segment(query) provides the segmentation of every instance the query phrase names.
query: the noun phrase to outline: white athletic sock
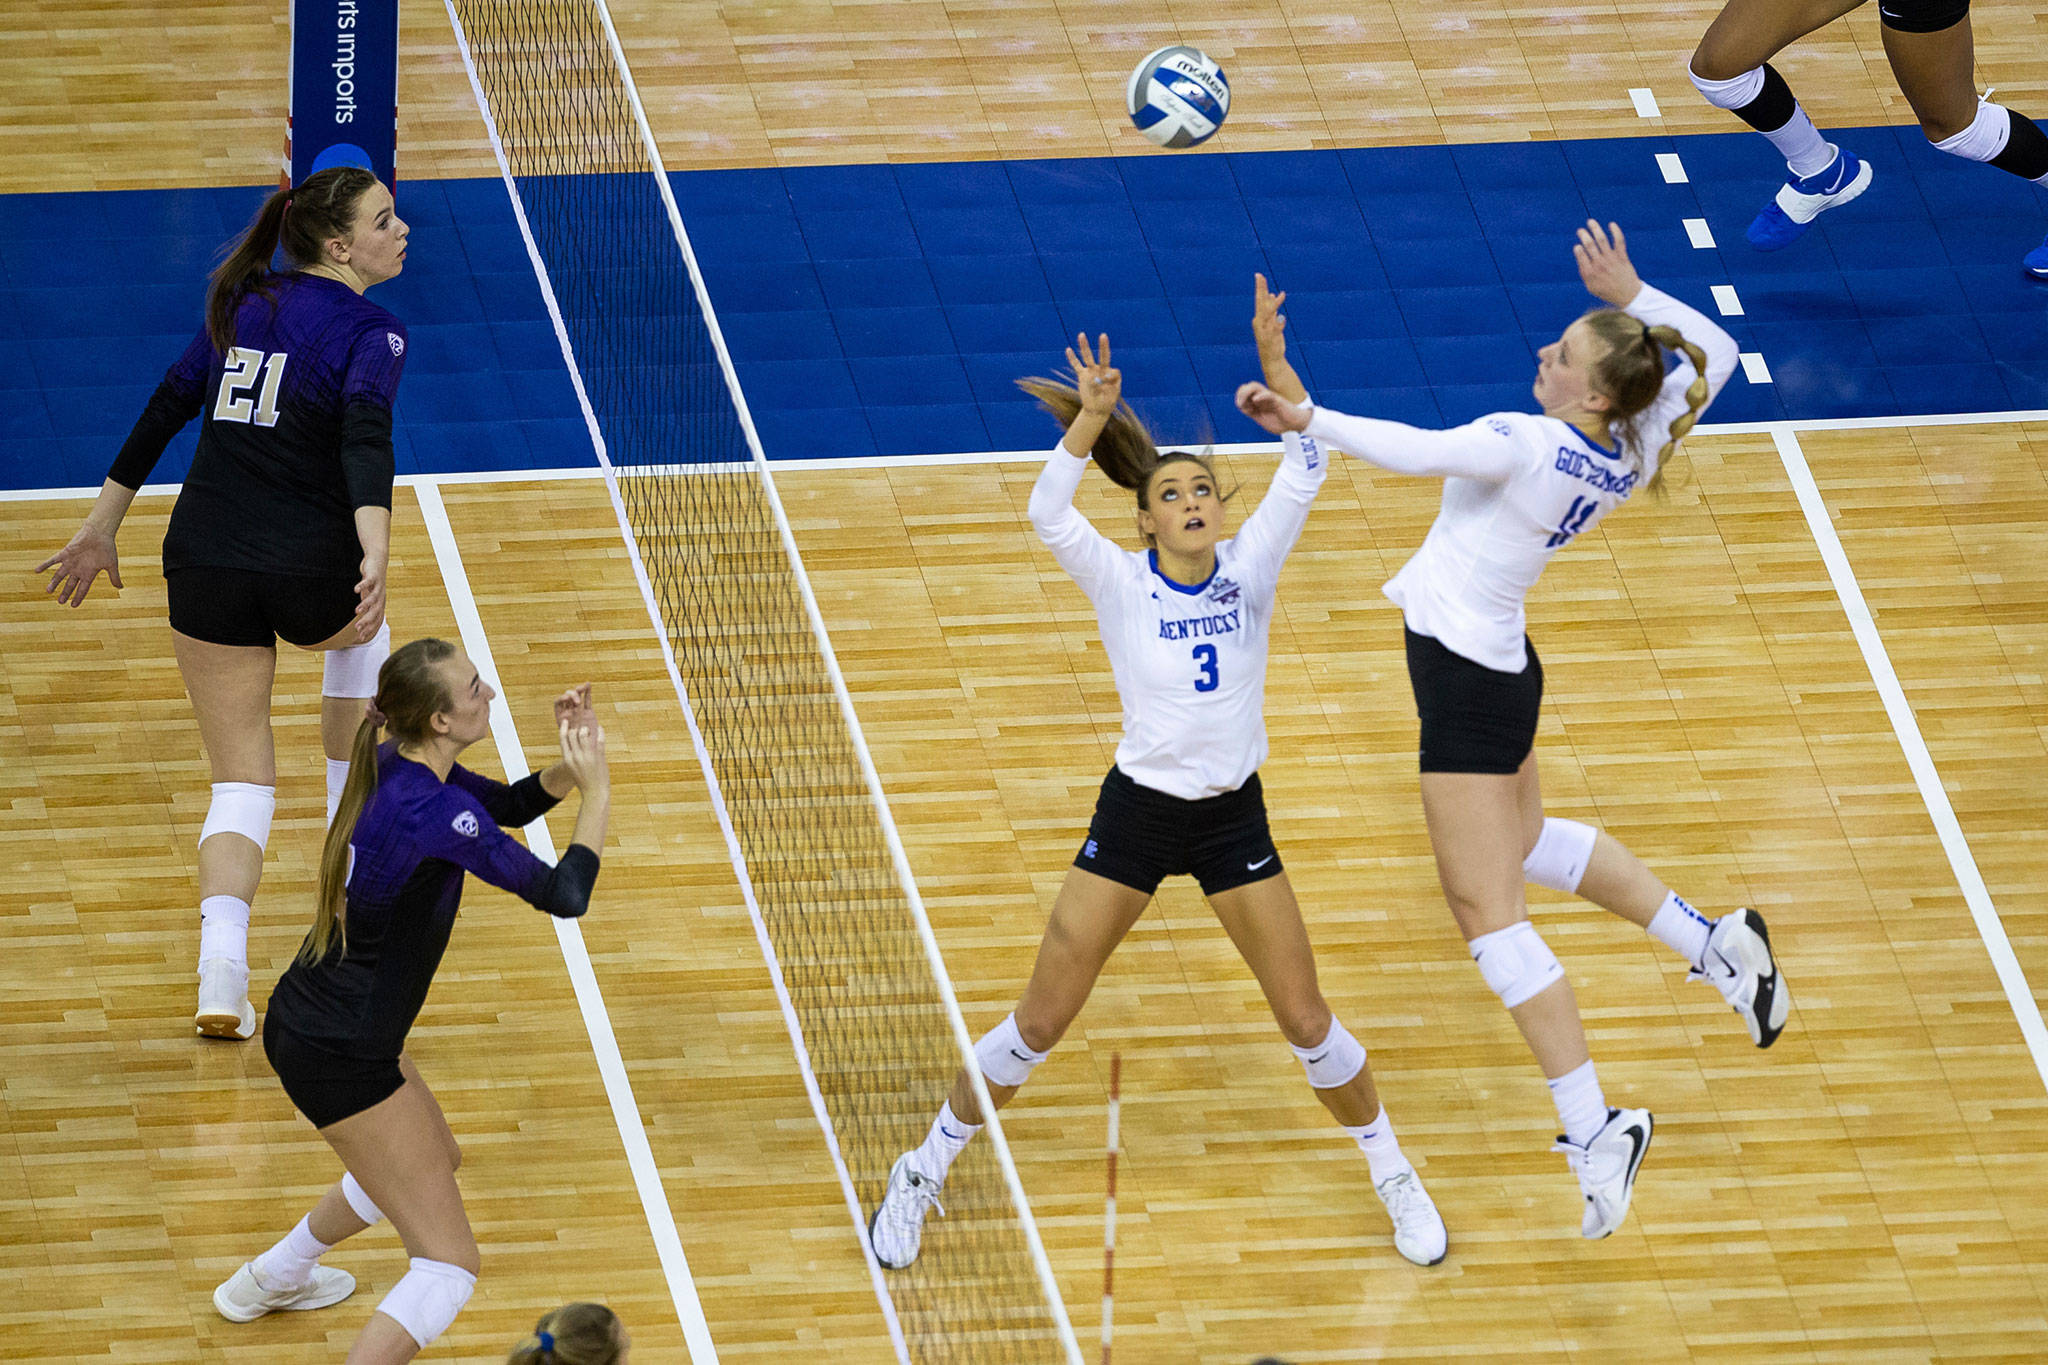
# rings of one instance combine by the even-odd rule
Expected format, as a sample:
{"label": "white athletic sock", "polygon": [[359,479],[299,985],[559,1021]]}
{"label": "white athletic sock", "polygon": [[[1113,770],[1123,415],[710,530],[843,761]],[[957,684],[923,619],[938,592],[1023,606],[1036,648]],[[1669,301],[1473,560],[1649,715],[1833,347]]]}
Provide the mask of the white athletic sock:
{"label": "white athletic sock", "polygon": [[202,963],[217,959],[225,959],[247,965],[247,938],[251,909],[248,903],[233,896],[217,895],[204,898],[201,902],[202,928],[198,961]]}
{"label": "white athletic sock", "polygon": [[1549,1079],[1548,1083],[1568,1141],[1583,1147],[1595,1136],[1606,1122],[1608,1110],[1593,1062],[1589,1061],[1563,1076]]}
{"label": "white athletic sock", "polygon": [[1793,175],[1803,178],[1817,174],[1831,164],[1837,153],[1837,147],[1822,136],[1802,107],[1795,105],[1794,115],[1780,128],[1763,134],[1771,141],[1785,159]]}
{"label": "white athletic sock", "polygon": [[300,1287],[307,1283],[317,1262],[331,1246],[322,1243],[310,1232],[310,1214],[304,1218],[278,1243],[254,1260],[253,1267],[261,1283],[270,1289],[290,1289]]}
{"label": "white athletic sock", "polygon": [[943,1184],[952,1164],[983,1126],[966,1124],[956,1117],[949,1100],[943,1105],[924,1142],[911,1155],[911,1166],[936,1183]]}
{"label": "white athletic sock", "polygon": [[1368,1160],[1371,1179],[1376,1186],[1390,1178],[1414,1169],[1401,1149],[1397,1138],[1383,1105],[1374,1120],[1367,1125],[1359,1127],[1346,1126],[1345,1131],[1356,1141]]}
{"label": "white athletic sock", "polygon": [[330,758],[326,760],[326,816],[328,825],[332,825],[351,767],[350,760],[337,760]]}
{"label": "white athletic sock", "polygon": [[1667,896],[1646,929],[1651,937],[1673,949],[1696,969],[1701,965],[1714,924],[1674,892],[1667,892]]}

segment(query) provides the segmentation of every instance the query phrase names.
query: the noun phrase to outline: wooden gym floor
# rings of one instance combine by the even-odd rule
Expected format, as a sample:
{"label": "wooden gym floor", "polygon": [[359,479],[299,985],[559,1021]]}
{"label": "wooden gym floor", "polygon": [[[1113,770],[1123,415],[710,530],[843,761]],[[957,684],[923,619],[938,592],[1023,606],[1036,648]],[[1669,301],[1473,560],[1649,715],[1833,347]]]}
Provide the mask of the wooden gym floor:
{"label": "wooden gym floor", "polygon": [[[1656,1109],[1661,1127],[1628,1224],[1608,1242],[1584,1243],[1546,1092],[1442,909],[1419,816],[1397,615],[1376,591],[1427,528],[1436,488],[1340,461],[1284,581],[1269,684],[1269,801],[1334,1006],[1369,1048],[1390,1110],[1452,1228],[1451,1259],[1425,1272],[1394,1256],[1363,1167],[1302,1085],[1251,981],[1190,885],[1169,887],[1006,1123],[1084,1342],[1099,1282],[1101,1133],[1109,1051],[1126,1058],[1117,1358],[1142,1362],[1476,1358],[1914,1361],[2036,1358],[2048,1324],[2048,1093],[1974,924],[1950,854],[1966,846],[2037,1001],[2048,976],[2048,859],[2037,848],[2048,775],[2048,422],[1698,435],[1673,498],[1635,506],[1560,559],[1531,605],[1551,689],[1539,749],[1553,812],[1602,823],[1710,913],[1746,902],[1769,913],[1796,1004],[1785,1039],[1759,1055],[1717,999],[1627,925],[1541,892],[1536,916],[1573,976],[1609,1093]],[[16,1289],[0,1314],[9,1359],[252,1362],[336,1357],[404,1263],[388,1228],[335,1253],[363,1286],[345,1308],[233,1327],[211,1311],[211,1286],[283,1230],[335,1173],[331,1155],[284,1100],[257,1049],[191,1039],[192,869],[207,776],[169,652],[154,556],[169,498],[148,496],[123,532],[129,588],[61,614],[25,571],[75,527],[83,499],[10,500],[0,514],[23,570],[0,606],[5,1088],[0,1093],[0,1259]],[[611,719],[617,805],[601,900],[582,926],[660,1178],[721,1358],[882,1360],[887,1342],[602,484],[591,479],[452,483],[398,497],[392,596],[400,634],[457,634],[464,579],[430,542],[418,497],[442,503],[512,710],[539,760],[551,691],[590,677]],[[1234,149],[1636,132],[1625,86],[1656,90],[1669,129],[1718,128],[1677,65],[1712,8],[1284,6],[825,5],[620,7],[619,22],[672,166],[1133,151],[1115,104],[1130,57],[1176,33],[1231,64]],[[1031,466],[960,464],[781,471],[778,478],[972,1027],[1011,1003],[1115,742],[1115,700],[1085,602],[1036,546],[1022,517]],[[487,1267],[474,1301],[429,1359],[492,1359],[557,1301],[602,1296],[629,1319],[642,1361],[683,1360],[681,1330],[570,986],[544,917],[477,886],[411,1046],[468,1152],[462,1180]],[[153,6],[38,3],[0,15],[0,192],[260,181],[277,152],[285,29],[268,7],[215,5],[167,31]],[[299,943],[321,819],[313,659],[287,651],[278,681],[280,811],[250,946],[261,993]],[[482,174],[491,169],[441,10],[409,7],[401,156],[408,175]],[[1802,452],[1956,818],[1940,834],[1787,472]],[[1901,121],[1868,10],[1801,48],[1786,70],[1823,123]],[[1980,69],[2019,105],[2048,106],[2039,16],[1979,5]],[[1103,529],[1128,537],[1123,496],[1091,478],[1082,505]],[[998,92],[966,56],[999,46],[1011,77]],[[1269,462],[1231,459],[1251,506]]]}

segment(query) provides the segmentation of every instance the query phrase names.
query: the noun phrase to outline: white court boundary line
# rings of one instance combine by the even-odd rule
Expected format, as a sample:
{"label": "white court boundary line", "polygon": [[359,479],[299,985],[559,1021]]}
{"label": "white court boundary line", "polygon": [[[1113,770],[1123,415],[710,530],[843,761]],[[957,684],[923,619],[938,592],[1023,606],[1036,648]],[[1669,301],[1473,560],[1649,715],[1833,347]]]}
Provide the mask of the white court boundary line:
{"label": "white court boundary line", "polygon": [[1795,434],[1789,431],[1773,432],[1774,442],[1931,819],[2044,1086],[2048,1089],[2048,1030],[1981,875],[1853,571]]}
{"label": "white court boundary line", "polygon": [[[577,919],[550,916],[625,1152],[693,1365],[716,1365],[717,1356],[611,1023]],[[415,491],[466,652],[498,694],[490,706],[491,731],[507,781],[518,781],[530,772],[438,486],[422,482]],[[551,863],[558,855],[544,820],[536,818],[525,830],[531,850]]]}
{"label": "white court boundary line", "polygon": [[[1742,423],[1700,423],[1687,437],[1961,426],[2048,423],[2048,409],[1890,417],[1798,419]],[[1039,450],[991,452],[955,452],[896,456],[790,457],[766,461],[771,467],[788,471],[909,468],[1021,463],[1042,464],[1051,448],[1051,443]],[[609,477],[604,466],[586,466],[398,475],[394,483],[399,486],[560,481]],[[0,490],[0,503],[91,499],[100,492],[99,486],[40,489]],[[756,466],[752,461],[672,467],[651,471],[618,470],[618,478],[707,472],[734,472]],[[1217,455],[1277,455],[1281,448],[1277,442],[1221,443],[1209,447]],[[138,496],[176,495],[183,486],[178,483],[150,483],[138,491]]]}

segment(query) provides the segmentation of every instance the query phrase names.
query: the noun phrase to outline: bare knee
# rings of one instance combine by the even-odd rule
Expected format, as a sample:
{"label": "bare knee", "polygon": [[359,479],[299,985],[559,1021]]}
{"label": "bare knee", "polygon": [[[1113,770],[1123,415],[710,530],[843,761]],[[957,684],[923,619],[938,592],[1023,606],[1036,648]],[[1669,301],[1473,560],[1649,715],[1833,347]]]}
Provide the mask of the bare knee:
{"label": "bare knee", "polygon": [[463,1161],[463,1154],[461,1146],[452,1134],[448,1135],[445,1147],[449,1162],[451,1171],[459,1171]]}
{"label": "bare knee", "polygon": [[1729,81],[1741,76],[1755,64],[1741,65],[1734,54],[1717,43],[1710,30],[1688,60],[1691,72],[1703,79],[1711,81]]}
{"label": "bare knee", "polygon": [[1022,1003],[1015,1014],[1018,1033],[1033,1052],[1048,1052],[1057,1045],[1071,1023],[1071,1019],[1057,1019],[1049,1015],[1029,1012]]}
{"label": "bare knee", "polygon": [[474,1276],[480,1274],[480,1250],[473,1236],[466,1227],[460,1237],[451,1234],[408,1237],[403,1239],[409,1256],[443,1263],[461,1268]]}
{"label": "bare knee", "polygon": [[1283,1036],[1290,1045],[1299,1048],[1313,1048],[1328,1038],[1334,1015],[1326,1002],[1317,991],[1298,1001],[1288,1001],[1274,1007],[1275,1020]]}
{"label": "bare knee", "polygon": [[1932,112],[1919,116],[1919,125],[1926,139],[1932,144],[1937,144],[1956,136],[1970,127],[1975,120],[1976,111],[1974,105],[1966,111],[1946,111]]}

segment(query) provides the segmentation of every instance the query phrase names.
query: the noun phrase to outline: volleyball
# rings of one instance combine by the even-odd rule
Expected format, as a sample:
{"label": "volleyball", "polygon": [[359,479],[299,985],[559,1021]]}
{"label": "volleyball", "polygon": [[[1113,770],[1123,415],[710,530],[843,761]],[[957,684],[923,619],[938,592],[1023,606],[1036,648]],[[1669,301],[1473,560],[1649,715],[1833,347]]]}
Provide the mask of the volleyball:
{"label": "volleyball", "polygon": [[1174,44],[1149,53],[1133,70],[1127,86],[1127,110],[1135,127],[1151,141],[1163,147],[1178,149],[1194,146],[1208,139],[1220,128],[1227,114],[1230,100],[1229,84],[1219,65],[1197,48]]}

